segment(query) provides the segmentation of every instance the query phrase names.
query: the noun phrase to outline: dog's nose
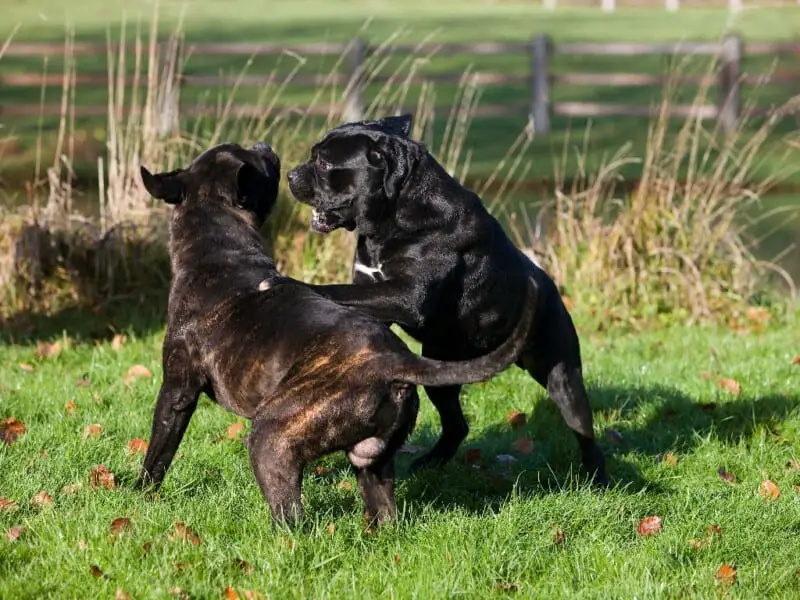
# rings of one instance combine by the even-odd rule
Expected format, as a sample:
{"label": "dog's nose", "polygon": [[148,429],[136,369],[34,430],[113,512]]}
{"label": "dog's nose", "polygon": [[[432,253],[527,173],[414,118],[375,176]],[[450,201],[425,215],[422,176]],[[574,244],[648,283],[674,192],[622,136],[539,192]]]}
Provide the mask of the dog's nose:
{"label": "dog's nose", "polygon": [[260,153],[272,153],[274,152],[270,144],[263,142],[256,142],[253,147],[253,151]]}

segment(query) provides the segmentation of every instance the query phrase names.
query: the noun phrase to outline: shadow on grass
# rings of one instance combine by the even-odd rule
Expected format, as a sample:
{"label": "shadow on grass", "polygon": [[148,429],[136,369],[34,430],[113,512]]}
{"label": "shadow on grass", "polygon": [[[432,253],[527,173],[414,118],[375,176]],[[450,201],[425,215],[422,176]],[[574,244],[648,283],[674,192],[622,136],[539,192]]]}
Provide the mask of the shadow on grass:
{"label": "shadow on grass", "polygon": [[[602,438],[599,442],[606,454],[609,477],[618,490],[633,494],[646,491],[650,494],[665,493],[661,483],[646,478],[639,467],[642,459],[656,461],[658,456],[669,451],[682,454],[689,454],[703,438],[713,434],[724,445],[734,445],[761,430],[772,436],[779,436],[782,422],[792,413],[800,409],[800,394],[792,393],[739,398],[725,403],[702,403],[675,388],[661,386],[645,387],[598,387],[589,390],[595,414],[612,411],[620,425],[615,428],[623,437],[618,444]],[[579,476],[579,457],[575,441],[554,404],[546,398],[537,403],[526,425],[513,431],[505,421],[489,427],[463,446],[455,459],[443,468],[408,476],[409,458],[400,454],[400,477],[406,480],[405,500],[443,507],[458,507],[473,512],[499,508],[513,492],[538,496],[586,486],[587,480]],[[430,447],[439,435],[439,427],[423,426],[413,435],[413,443]],[[533,451],[526,455],[514,449],[513,442],[522,436],[533,441]],[[481,457],[476,466],[466,464],[467,449],[480,449]],[[497,456],[514,456],[518,462],[504,464]]]}

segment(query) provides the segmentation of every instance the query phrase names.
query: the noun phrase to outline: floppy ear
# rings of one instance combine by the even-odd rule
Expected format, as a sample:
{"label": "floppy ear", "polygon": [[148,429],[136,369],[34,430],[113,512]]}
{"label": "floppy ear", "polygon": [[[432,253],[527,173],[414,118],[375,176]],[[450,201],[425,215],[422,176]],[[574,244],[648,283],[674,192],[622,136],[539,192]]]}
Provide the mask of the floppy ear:
{"label": "floppy ear", "polygon": [[408,113],[403,115],[386,117],[378,121],[378,124],[393,134],[401,137],[408,138],[411,132],[413,118],[411,114]]}
{"label": "floppy ear", "polygon": [[379,145],[369,151],[368,160],[375,166],[382,166],[384,170],[384,190],[386,197],[390,200],[396,200],[418,160],[418,152],[417,147],[406,141],[388,138],[384,137]]}
{"label": "floppy ear", "polygon": [[150,195],[167,203],[175,205],[182,201],[184,193],[184,185],[182,179],[182,175],[184,171],[180,169],[169,172],[153,174],[142,165],[140,171],[144,185]]}
{"label": "floppy ear", "polygon": [[277,201],[278,185],[277,180],[267,177],[261,172],[250,164],[243,163],[237,171],[237,188],[238,194],[235,200],[236,206],[254,211],[260,220],[264,220],[269,214]]}

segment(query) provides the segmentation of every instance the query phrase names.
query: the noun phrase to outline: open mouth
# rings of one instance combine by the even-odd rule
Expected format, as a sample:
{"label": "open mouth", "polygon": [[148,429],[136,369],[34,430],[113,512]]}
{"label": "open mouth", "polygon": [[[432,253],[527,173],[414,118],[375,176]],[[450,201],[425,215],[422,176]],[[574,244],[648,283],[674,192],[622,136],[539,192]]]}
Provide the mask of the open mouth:
{"label": "open mouth", "polygon": [[312,230],[320,233],[329,233],[336,227],[327,221],[327,213],[312,209],[311,228]]}

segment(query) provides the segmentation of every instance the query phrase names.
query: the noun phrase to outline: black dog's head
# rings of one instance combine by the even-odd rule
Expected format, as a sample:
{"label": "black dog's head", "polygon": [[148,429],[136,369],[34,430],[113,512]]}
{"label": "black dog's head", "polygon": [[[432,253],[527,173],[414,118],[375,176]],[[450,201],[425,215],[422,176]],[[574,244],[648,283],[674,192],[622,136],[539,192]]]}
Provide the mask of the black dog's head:
{"label": "black dog's head", "polygon": [[322,140],[313,146],[309,160],[288,172],[290,190],[297,200],[314,208],[311,228],[324,234],[341,227],[351,230],[392,214],[406,184],[425,151],[423,146],[408,139],[413,118],[408,115],[389,117],[376,121],[364,121],[344,124],[329,131]]}
{"label": "black dog's head", "polygon": [[188,205],[194,203],[217,203],[235,211],[254,227],[258,228],[263,224],[276,202],[280,175],[280,159],[268,144],[259,141],[249,151],[234,143],[225,143],[209,149],[194,160],[188,168],[153,174],[142,165],[141,176],[146,189],[152,196],[174,205]]}

